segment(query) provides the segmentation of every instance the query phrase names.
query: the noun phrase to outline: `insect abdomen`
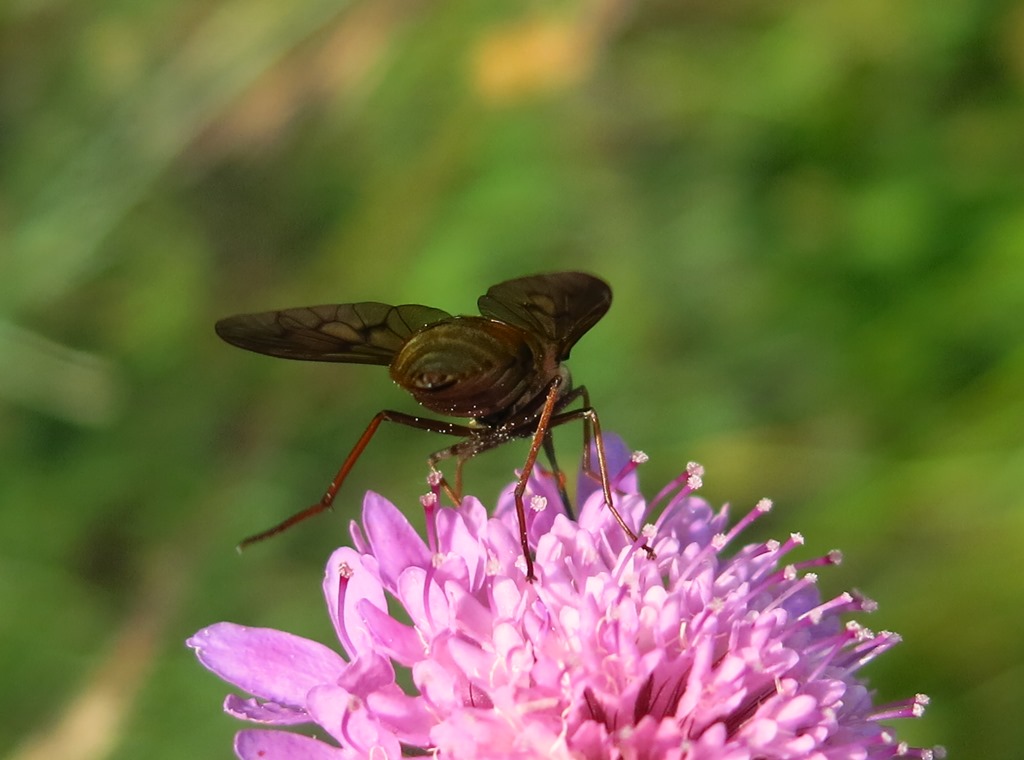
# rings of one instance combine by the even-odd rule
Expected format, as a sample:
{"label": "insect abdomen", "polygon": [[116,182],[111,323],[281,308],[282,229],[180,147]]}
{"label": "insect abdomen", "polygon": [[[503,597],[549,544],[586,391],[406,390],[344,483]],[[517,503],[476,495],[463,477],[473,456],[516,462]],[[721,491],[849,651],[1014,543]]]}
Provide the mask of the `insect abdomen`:
{"label": "insect abdomen", "polygon": [[419,403],[435,412],[463,417],[484,417],[513,406],[536,385],[537,362],[524,331],[505,323],[480,317],[458,317],[428,326],[411,337],[398,353],[390,367],[391,377],[396,383],[410,392]]}

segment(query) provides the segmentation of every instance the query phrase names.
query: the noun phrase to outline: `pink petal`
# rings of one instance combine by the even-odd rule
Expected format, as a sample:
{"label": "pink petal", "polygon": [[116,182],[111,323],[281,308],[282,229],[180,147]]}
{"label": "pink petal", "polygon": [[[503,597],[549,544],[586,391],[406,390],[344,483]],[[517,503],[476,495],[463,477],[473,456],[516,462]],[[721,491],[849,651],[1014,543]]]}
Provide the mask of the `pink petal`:
{"label": "pink petal", "polygon": [[400,511],[391,503],[378,494],[368,491],[364,499],[363,523],[370,546],[379,563],[381,581],[386,588],[395,589],[401,572],[410,566],[427,567],[430,563],[430,552],[423,540]]}
{"label": "pink petal", "polygon": [[202,664],[225,680],[256,696],[287,705],[304,707],[307,693],[316,685],[337,680],[345,671],[346,663],[336,652],[318,643],[274,629],[251,628],[230,623],[220,623],[201,630],[188,640],[187,644],[194,649]]}
{"label": "pink petal", "polygon": [[779,734],[779,727],[776,721],[768,719],[756,719],[741,728],[740,734],[745,742],[748,742],[752,747],[757,748],[768,746],[775,741]]}
{"label": "pink petal", "polygon": [[816,720],[818,713],[818,702],[813,696],[802,694],[785,701],[781,708],[777,712],[775,719],[778,723],[790,729],[795,730]]}
{"label": "pink petal", "polygon": [[351,660],[363,652],[372,651],[373,635],[359,611],[364,602],[383,610],[387,609],[385,594],[377,577],[366,566],[374,561],[374,557],[366,557],[344,546],[333,553],[327,564],[323,586],[329,614],[340,642]]}

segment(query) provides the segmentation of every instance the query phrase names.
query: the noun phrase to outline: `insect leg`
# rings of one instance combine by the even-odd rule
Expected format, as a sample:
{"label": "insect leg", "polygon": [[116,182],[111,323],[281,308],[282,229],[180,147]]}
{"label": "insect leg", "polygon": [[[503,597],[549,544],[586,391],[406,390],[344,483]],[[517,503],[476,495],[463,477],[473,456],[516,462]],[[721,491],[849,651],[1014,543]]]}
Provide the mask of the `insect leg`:
{"label": "insect leg", "polygon": [[[592,424],[589,416],[583,416],[583,455],[582,468],[584,473],[594,479],[599,480],[598,474],[591,469],[590,444],[592,437]],[[567,392],[559,401],[558,408],[563,409],[577,399],[581,397],[584,409],[592,409],[588,390],[585,385],[580,385]],[[548,453],[548,457],[556,471],[561,472],[555,463],[553,451],[553,441],[545,441],[545,449]],[[563,495],[567,508],[569,504],[564,492],[564,473],[560,478],[560,491]]]}
{"label": "insect leg", "polygon": [[[590,457],[591,441],[593,437],[593,430],[594,426],[589,417],[585,416],[583,423],[583,472],[592,478],[594,474],[591,465]],[[582,398],[583,408],[592,409],[588,391],[585,386],[579,386],[578,391]],[[605,473],[604,481],[607,481],[607,474]],[[603,449],[603,441],[601,445]]]}
{"label": "insect leg", "polygon": [[472,428],[459,426],[465,439],[451,446],[435,452],[428,457],[428,466],[435,471],[439,462],[455,457],[456,461],[455,483],[454,489],[443,475],[441,475],[440,486],[455,506],[459,506],[461,502],[463,479],[463,468],[466,461],[482,450],[478,430]]}
{"label": "insect leg", "polygon": [[468,458],[465,456],[457,457],[455,477],[455,486],[454,493],[456,497],[456,504],[461,503],[461,496],[463,492],[463,467]]}
{"label": "insect leg", "polygon": [[533,561],[529,550],[524,498],[526,487],[538,454],[545,439],[549,436],[551,423],[561,384],[561,378],[556,378],[551,384],[539,417],[536,429],[532,437],[529,452],[514,491],[516,508],[520,531],[520,538],[526,564],[526,578],[529,583],[535,581]]}
{"label": "insect leg", "polygon": [[429,418],[422,418],[391,410],[383,410],[375,415],[346,458],[319,502],[295,514],[271,528],[244,539],[238,546],[239,551],[253,544],[279,534],[296,524],[310,517],[330,509],[337,494],[346,478],[382,422],[388,421],[414,428],[448,435],[467,436],[471,431],[469,427]]}
{"label": "insect leg", "polygon": [[570,519],[575,519],[574,511],[566,489],[566,478],[564,472],[559,466],[556,459],[553,438],[549,429],[543,439],[543,448],[551,466],[556,480],[556,485],[562,502],[567,515]]}
{"label": "insect leg", "polygon": [[[580,419],[591,427],[597,454],[599,476],[606,504],[618,524],[630,540],[636,542],[638,538],[637,534],[627,525],[619,512],[615,507],[612,500],[611,488],[599,419],[596,411],[588,405],[581,409],[561,413],[552,417],[550,421],[550,428]],[[654,558],[653,550],[645,544],[642,547],[650,558]],[[578,390],[586,399],[586,391],[581,386]],[[587,469],[586,459],[583,467]],[[585,451],[589,451],[589,442]]]}

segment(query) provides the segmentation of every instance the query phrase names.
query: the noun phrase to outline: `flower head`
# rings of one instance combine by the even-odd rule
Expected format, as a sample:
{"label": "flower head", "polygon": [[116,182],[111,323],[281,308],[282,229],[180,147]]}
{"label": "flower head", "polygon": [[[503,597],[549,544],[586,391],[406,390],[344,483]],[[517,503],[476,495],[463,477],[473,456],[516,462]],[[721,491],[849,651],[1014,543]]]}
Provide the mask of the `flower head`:
{"label": "flower head", "polygon": [[[634,527],[661,509],[633,542],[614,521],[596,484],[581,478],[579,520],[567,519],[552,478],[542,473],[531,479],[527,497],[530,545],[536,547],[536,583],[526,582],[511,492],[506,490],[492,519],[472,496],[456,508],[440,508],[433,496],[422,501],[428,517],[427,538],[421,537],[396,507],[372,491],[365,496],[362,526],[352,524],[353,548],[338,548],[329,560],[323,585],[328,609],[345,657],[327,646],[280,631],[219,623],[198,632],[188,642],[206,667],[255,698],[227,697],[225,710],[236,717],[274,727],[314,723],[330,742],[284,730],[244,729],[235,738],[240,758],[399,758],[404,750],[447,758],[613,758],[710,760],[932,757],[934,752],[902,745],[880,721],[921,715],[925,697],[877,706],[856,672],[899,641],[894,633],[874,633],[839,616],[868,609],[868,601],[846,594],[822,601],[811,568],[837,563],[838,553],[793,565],[784,561],[801,536],[733,548],[741,531],[771,507],[765,500],[730,529],[725,508],[716,511],[691,492],[700,485],[701,469],[693,464],[649,506],[637,491],[634,469],[641,460],[607,436],[612,462],[622,469],[615,479],[616,507]],[[405,623],[388,611],[400,605]]]}

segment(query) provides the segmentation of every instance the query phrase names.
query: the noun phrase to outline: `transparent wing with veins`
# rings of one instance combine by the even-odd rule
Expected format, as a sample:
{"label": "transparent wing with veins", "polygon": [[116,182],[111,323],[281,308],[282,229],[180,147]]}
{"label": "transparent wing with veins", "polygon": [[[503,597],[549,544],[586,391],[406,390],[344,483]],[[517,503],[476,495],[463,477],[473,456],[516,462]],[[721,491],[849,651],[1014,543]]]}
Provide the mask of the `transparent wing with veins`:
{"label": "transparent wing with veins", "polygon": [[527,277],[506,281],[492,287],[477,301],[481,315],[508,323],[544,338],[557,348],[558,360],[567,360],[571,349],[582,336],[601,319],[611,305],[611,290],[603,280],[581,272],[561,272]]}
{"label": "transparent wing with veins", "polygon": [[450,318],[448,313],[440,309],[414,304],[394,306],[376,302],[313,306],[232,316],[218,321],[215,327],[217,334],[228,343],[250,351],[286,359],[363,364],[388,365],[410,336],[427,325]]}

